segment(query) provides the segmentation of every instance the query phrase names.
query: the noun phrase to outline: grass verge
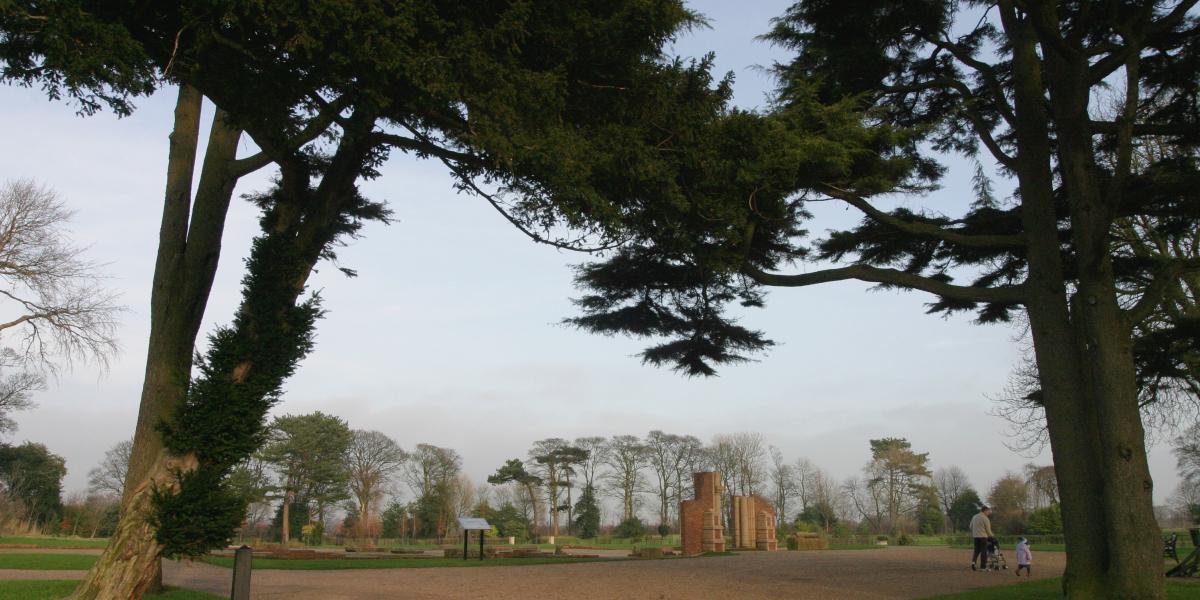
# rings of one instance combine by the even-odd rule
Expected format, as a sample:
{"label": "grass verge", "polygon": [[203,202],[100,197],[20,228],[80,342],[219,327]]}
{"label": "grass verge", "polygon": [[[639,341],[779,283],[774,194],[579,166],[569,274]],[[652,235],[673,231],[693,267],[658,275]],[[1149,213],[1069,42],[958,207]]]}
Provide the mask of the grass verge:
{"label": "grass verge", "polygon": [[12,553],[0,553],[0,569],[39,570],[86,570],[91,568],[98,558],[97,556],[84,554],[34,554]]}
{"label": "grass verge", "polygon": [[43,547],[78,548],[97,548],[102,549],[107,546],[109,540],[102,538],[96,539],[61,537],[32,537],[0,536],[0,546],[7,545],[18,545]]}
{"label": "grass verge", "polygon": [[[1062,584],[1061,577],[995,587],[985,588],[956,594],[936,596],[927,600],[1060,600],[1062,596]],[[1166,586],[1168,600],[1200,600],[1200,580],[1190,580],[1168,579]]]}
{"label": "grass verge", "polygon": [[[333,570],[366,569],[423,568],[466,567],[511,567],[529,565],[558,564],[567,564],[585,562],[606,562],[625,560],[659,560],[653,559],[619,558],[586,558],[568,559],[531,557],[533,558],[519,558],[472,560],[434,558],[424,559],[324,559],[298,560],[257,558],[253,559],[253,569],[294,570]],[[204,560],[210,564],[232,569],[234,559],[230,557],[209,557]]]}
{"label": "grass verge", "polygon": [[[79,582],[71,580],[12,580],[0,582],[0,600],[54,600],[65,596],[73,591]],[[170,588],[160,594],[148,594],[143,596],[144,600],[220,600],[224,597],[208,593],[174,588]]]}

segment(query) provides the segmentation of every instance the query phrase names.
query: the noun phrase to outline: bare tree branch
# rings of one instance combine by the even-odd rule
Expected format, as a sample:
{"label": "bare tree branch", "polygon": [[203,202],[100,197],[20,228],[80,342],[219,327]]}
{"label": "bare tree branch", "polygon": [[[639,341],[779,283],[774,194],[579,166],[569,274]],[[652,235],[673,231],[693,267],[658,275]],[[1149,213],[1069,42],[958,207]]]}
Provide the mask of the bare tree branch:
{"label": "bare tree branch", "polygon": [[902,288],[922,290],[942,297],[971,302],[988,302],[1017,304],[1024,302],[1024,284],[987,288],[955,285],[907,272],[862,265],[854,265],[846,267],[833,268],[800,274],[779,274],[766,272],[752,266],[745,266],[742,272],[760,284],[779,287],[799,287],[836,281],[857,280],[897,286]]}
{"label": "bare tree branch", "polygon": [[909,221],[889,214],[876,208],[864,198],[850,191],[828,184],[822,184],[819,188],[821,192],[845,202],[858,209],[872,219],[910,234],[930,237],[952,243],[977,248],[1020,248],[1026,244],[1024,235],[988,235],[966,234],[947,229],[938,225]]}

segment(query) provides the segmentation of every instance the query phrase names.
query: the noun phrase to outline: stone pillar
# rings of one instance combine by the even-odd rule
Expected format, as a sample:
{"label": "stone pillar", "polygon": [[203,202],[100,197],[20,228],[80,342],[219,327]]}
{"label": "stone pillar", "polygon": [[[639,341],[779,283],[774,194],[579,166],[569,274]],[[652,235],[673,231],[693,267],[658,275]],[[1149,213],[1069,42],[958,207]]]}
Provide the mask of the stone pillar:
{"label": "stone pillar", "polygon": [[680,524],[682,552],[687,555],[693,555],[705,552],[723,552],[725,548],[723,528],[720,524],[721,504],[719,473],[713,472],[694,473],[695,499],[681,502],[680,511]]}

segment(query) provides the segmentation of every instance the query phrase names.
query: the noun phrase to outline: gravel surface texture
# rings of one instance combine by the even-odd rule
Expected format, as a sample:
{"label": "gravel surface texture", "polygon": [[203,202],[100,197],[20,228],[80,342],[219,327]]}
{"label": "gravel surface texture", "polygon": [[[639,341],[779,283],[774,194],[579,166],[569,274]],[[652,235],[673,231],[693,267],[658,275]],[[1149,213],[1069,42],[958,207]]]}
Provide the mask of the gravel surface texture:
{"label": "gravel surface texture", "polygon": [[[804,552],[744,553],[721,557],[480,568],[447,568],[335,571],[254,571],[253,599],[321,600],[390,599],[434,600],[468,598],[507,599],[643,599],[658,600],[724,597],[764,599],[851,599],[919,598],[1023,581],[1013,571],[973,572],[968,568],[969,551],[943,548],[896,547],[878,550]],[[228,595],[231,571],[205,564],[168,563],[165,570],[166,584]],[[1066,556],[1046,551],[1035,556],[1034,578],[1061,576]]]}

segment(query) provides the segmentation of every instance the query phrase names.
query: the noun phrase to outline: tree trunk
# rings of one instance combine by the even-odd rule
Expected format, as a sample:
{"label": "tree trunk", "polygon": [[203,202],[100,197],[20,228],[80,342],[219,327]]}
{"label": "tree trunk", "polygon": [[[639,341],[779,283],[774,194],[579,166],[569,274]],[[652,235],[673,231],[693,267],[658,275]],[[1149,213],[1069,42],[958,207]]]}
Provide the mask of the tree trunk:
{"label": "tree trunk", "polygon": [[288,546],[290,538],[290,507],[291,501],[289,493],[285,495],[281,511],[282,516],[281,527],[281,544],[286,548]]}
{"label": "tree trunk", "polygon": [[195,467],[194,457],[175,459],[162,452],[151,468],[150,474],[135,488],[128,490],[122,503],[121,517],[106,549],[88,574],[84,582],[70,598],[77,600],[105,600],[113,598],[139,598],[157,585],[161,585],[160,548],[147,518],[151,510],[152,492],[156,486],[160,488],[174,485],[173,469],[190,469]]}
{"label": "tree trunk", "polygon": [[219,257],[224,221],[236,176],[231,175],[227,165],[234,159],[240,131],[228,125],[220,110],[214,119],[194,209],[191,205],[192,174],[195,168],[202,97],[196,89],[184,85],[179,91],[170,143],[165,199],[151,298],[151,328],[140,408],[125,483],[120,520],[115,535],[72,598],[135,598],[160,587],[160,549],[148,521],[152,485],[171,486],[168,467],[193,468],[194,461],[168,457],[157,425],[171,417],[186,396],[190,375],[192,352]]}

